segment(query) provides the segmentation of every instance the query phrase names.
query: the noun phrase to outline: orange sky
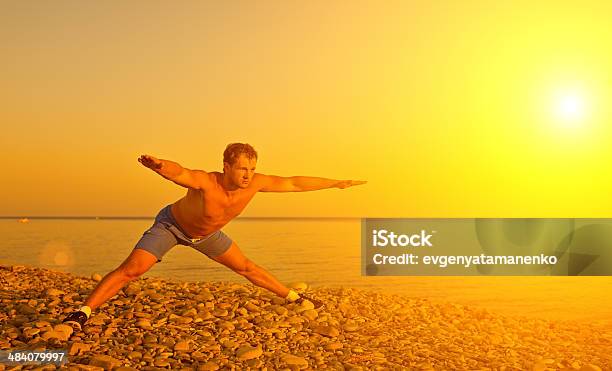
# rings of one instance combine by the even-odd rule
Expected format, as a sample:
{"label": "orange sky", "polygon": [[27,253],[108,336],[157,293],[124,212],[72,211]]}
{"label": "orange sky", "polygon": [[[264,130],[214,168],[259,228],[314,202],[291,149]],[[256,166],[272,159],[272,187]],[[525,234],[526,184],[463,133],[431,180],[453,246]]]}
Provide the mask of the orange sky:
{"label": "orange sky", "polygon": [[3,169],[0,179],[0,215],[72,215],[111,216],[154,215],[162,206],[181,197],[185,190],[142,167],[136,160],[142,152],[179,162],[187,167],[220,172],[225,144],[238,141],[251,143],[260,154],[257,172],[279,175],[303,175],[368,180],[367,186],[313,192],[258,195],[242,216],[465,217],[610,217],[611,202],[610,85],[612,32],[609,26],[610,2],[497,2],[481,1],[432,3],[423,1],[371,2],[184,2],[179,5],[166,2],[3,2],[0,18],[1,133],[0,140]]}

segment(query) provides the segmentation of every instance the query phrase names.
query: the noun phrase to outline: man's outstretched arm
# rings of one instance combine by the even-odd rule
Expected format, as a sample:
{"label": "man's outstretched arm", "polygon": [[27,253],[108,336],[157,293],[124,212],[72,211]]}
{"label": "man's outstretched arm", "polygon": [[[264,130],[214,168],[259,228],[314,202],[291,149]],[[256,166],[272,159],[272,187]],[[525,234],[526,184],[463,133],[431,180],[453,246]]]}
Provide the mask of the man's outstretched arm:
{"label": "man's outstretched arm", "polygon": [[149,155],[142,155],[138,160],[142,165],[154,171],[163,177],[177,184],[187,188],[198,189],[204,189],[210,182],[208,175],[205,171],[199,170],[191,170],[183,167],[179,164],[170,160],[158,159]]}
{"label": "man's outstretched arm", "polygon": [[264,192],[294,192],[311,191],[330,188],[345,188],[356,185],[364,184],[368,181],[352,180],[340,180],[317,177],[301,176],[284,177],[268,175],[257,174],[258,178],[259,191]]}

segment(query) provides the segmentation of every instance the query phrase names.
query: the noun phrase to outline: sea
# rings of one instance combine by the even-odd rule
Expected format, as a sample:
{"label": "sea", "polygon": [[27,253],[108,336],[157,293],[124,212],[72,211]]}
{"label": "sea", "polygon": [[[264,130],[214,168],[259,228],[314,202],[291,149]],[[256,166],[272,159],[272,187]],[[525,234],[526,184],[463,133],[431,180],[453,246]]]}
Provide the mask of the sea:
{"label": "sea", "polygon": [[[612,292],[612,277],[508,276],[427,276],[379,277],[361,276],[361,218],[237,218],[224,227],[222,231],[234,240],[246,257],[265,269],[283,283],[306,282],[315,292],[317,287],[344,288],[357,288],[370,291],[427,299],[433,302],[449,302],[477,307],[510,316],[523,316],[546,319],[579,321],[612,328],[612,297],[607,293]],[[146,229],[152,225],[154,218],[31,218],[25,223],[16,218],[0,218],[0,265],[30,265],[89,277],[94,273],[104,275],[118,267],[130,253]],[[163,259],[143,275],[171,280],[194,281],[225,281],[251,284],[246,279],[189,246],[177,245],[166,254]]]}

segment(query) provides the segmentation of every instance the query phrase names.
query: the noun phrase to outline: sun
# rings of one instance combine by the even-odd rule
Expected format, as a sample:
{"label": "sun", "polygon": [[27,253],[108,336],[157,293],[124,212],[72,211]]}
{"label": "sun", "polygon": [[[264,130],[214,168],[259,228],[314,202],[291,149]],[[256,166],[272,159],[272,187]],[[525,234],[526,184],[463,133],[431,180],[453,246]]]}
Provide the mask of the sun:
{"label": "sun", "polygon": [[559,91],[552,97],[552,113],[556,121],[561,124],[574,126],[584,123],[587,113],[587,103],[584,94],[577,91]]}

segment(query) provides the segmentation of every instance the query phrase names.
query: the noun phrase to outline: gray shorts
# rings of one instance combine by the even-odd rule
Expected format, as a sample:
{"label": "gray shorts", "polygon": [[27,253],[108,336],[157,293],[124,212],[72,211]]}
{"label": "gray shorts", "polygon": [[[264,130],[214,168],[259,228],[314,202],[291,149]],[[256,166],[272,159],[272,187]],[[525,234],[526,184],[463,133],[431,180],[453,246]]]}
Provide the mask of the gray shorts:
{"label": "gray shorts", "polygon": [[164,255],[175,246],[179,244],[191,247],[211,258],[222,254],[229,249],[233,241],[220,230],[198,239],[191,239],[180,229],[171,212],[171,205],[167,205],[158,213],[152,226],[144,232],[142,236],[134,248],[146,250],[157,257],[157,262],[161,262]]}

